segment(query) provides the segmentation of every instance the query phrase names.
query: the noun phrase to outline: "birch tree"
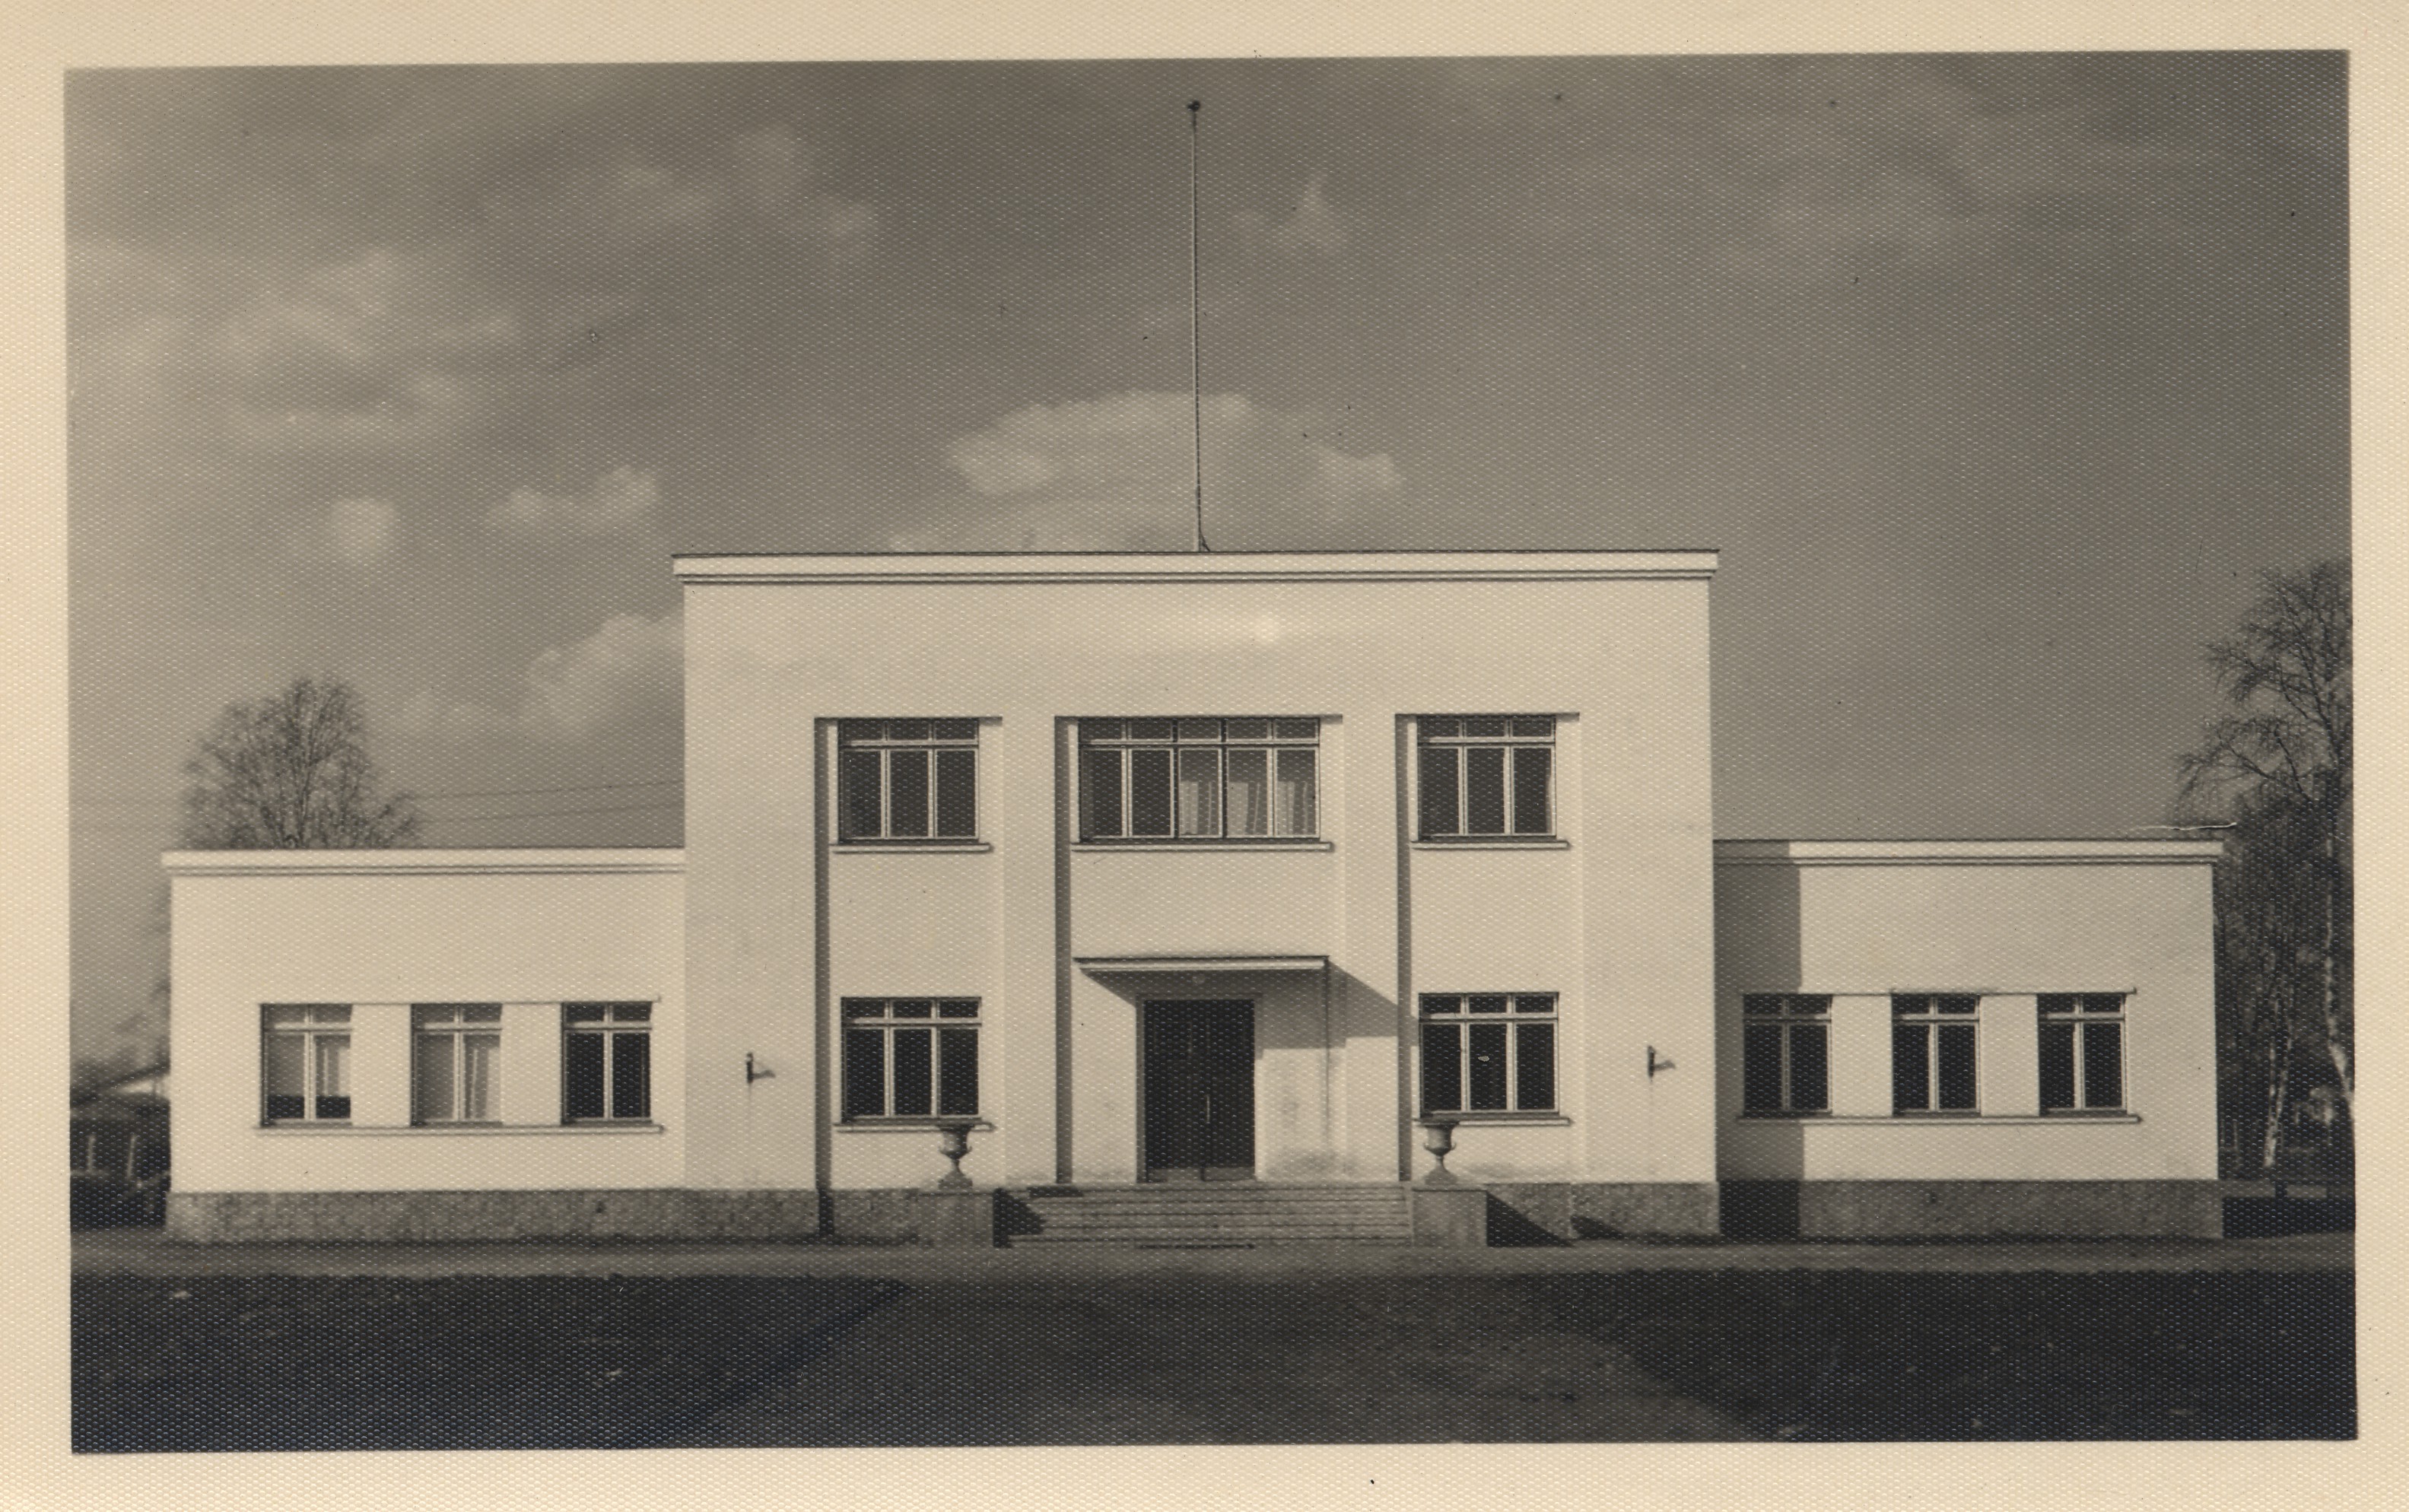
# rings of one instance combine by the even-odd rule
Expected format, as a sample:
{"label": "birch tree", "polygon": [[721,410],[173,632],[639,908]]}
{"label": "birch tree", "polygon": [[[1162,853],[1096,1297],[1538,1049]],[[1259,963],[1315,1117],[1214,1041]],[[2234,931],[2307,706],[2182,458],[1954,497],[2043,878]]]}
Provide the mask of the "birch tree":
{"label": "birch tree", "polygon": [[302,849],[383,848],[405,845],[415,840],[420,821],[414,802],[405,794],[387,795],[368,749],[366,723],[358,693],[346,682],[300,677],[268,698],[229,706],[201,740],[187,764],[180,843],[189,849]]}

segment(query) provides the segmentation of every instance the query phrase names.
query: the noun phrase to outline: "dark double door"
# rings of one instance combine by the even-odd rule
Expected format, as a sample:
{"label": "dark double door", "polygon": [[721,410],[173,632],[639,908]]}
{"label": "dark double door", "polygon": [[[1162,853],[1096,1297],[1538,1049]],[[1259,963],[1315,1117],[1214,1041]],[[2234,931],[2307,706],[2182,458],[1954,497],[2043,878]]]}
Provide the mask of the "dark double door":
{"label": "dark double door", "polygon": [[1244,1001],[1148,1002],[1146,1006],[1144,1041],[1146,1180],[1153,1181],[1246,1180],[1254,1176],[1254,1030],[1252,1003]]}

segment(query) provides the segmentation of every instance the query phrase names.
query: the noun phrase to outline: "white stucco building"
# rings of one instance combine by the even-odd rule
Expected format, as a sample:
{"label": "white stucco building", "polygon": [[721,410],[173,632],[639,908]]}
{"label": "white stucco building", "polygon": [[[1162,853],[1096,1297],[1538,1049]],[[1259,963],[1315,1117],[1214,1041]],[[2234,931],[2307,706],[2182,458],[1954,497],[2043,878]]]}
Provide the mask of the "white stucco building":
{"label": "white stucco building", "polygon": [[1712,833],[1708,616],[1711,552],[679,557],[686,635],[684,850],[174,854],[175,1224],[187,1234],[926,1232],[912,1204],[949,1172],[939,1126],[969,1128],[963,1174],[1006,1198],[1003,1230],[1042,1227],[1047,1203],[1218,1179],[1233,1193],[1405,1194],[1434,1174],[1428,1124],[1448,1125],[1448,1170],[1486,1195],[1492,1234],[1708,1233],[1727,1223],[1811,1233],[2216,1231],[2210,842],[1717,842]]}

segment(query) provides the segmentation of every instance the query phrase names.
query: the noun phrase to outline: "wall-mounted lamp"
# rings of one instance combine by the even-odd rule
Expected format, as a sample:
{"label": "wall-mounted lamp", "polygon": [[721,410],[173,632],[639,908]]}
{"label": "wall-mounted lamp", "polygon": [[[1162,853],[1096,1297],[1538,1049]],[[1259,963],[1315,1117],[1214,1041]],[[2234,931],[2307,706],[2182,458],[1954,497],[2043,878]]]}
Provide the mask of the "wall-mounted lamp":
{"label": "wall-mounted lamp", "polygon": [[1647,1073],[1652,1079],[1659,1072],[1676,1069],[1674,1061],[1667,1058],[1660,1058],[1655,1046],[1652,1044],[1647,1047]]}
{"label": "wall-mounted lamp", "polygon": [[745,1080],[748,1087],[757,1080],[773,1076],[775,1073],[766,1068],[757,1067],[755,1056],[751,1051],[746,1053],[744,1066]]}

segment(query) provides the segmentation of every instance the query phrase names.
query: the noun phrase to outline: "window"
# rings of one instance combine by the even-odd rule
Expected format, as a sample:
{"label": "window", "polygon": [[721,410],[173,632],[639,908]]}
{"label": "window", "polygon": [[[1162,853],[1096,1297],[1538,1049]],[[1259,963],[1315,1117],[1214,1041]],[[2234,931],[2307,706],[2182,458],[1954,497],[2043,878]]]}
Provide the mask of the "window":
{"label": "window", "polygon": [[563,1116],[570,1121],[649,1119],[650,1024],[651,1005],[641,1003],[572,1003],[564,1005]]}
{"label": "window", "polygon": [[1828,1044],[1830,999],[1826,996],[1753,994],[1743,1000],[1743,1111],[1753,1114],[1820,1113],[1828,1111]]}
{"label": "window", "polygon": [[976,833],[975,770],[978,725],[972,719],[840,720],[838,738],[839,841],[974,839]]}
{"label": "window", "polygon": [[498,1083],[501,1011],[499,1004],[423,1005],[413,1009],[413,1119],[421,1124],[486,1122],[498,1120]]}
{"label": "window", "polygon": [[844,1103],[845,1119],[972,1115],[978,1113],[977,1001],[962,999],[846,999],[842,1003]]}
{"label": "window", "polygon": [[345,1005],[277,1005],[263,1008],[263,1118],[266,1123],[342,1121],[350,1119],[351,1006]]}
{"label": "window", "polygon": [[1555,717],[1548,715],[1425,716],[1419,720],[1421,833],[1424,840],[1495,836],[1548,837],[1554,833],[1551,798]]}
{"label": "window", "polygon": [[1554,994],[1425,995],[1421,999],[1422,1029],[1421,1078],[1423,1113],[1552,1111],[1556,1104],[1555,1080],[1556,1001]]}
{"label": "window", "polygon": [[1976,1049],[1978,998],[1970,995],[1895,995],[1893,1048],[1894,1106],[1896,1113],[1969,1112],[1977,1110]]}
{"label": "window", "polygon": [[2120,1111],[2124,1108],[2122,1048],[2125,1001],[2123,994],[2045,994],[2039,996],[2041,1105],[2043,1112]]}
{"label": "window", "polygon": [[1082,840],[1160,839],[1310,838],[1317,834],[1318,718],[1217,717],[1080,720],[1081,834]]}

